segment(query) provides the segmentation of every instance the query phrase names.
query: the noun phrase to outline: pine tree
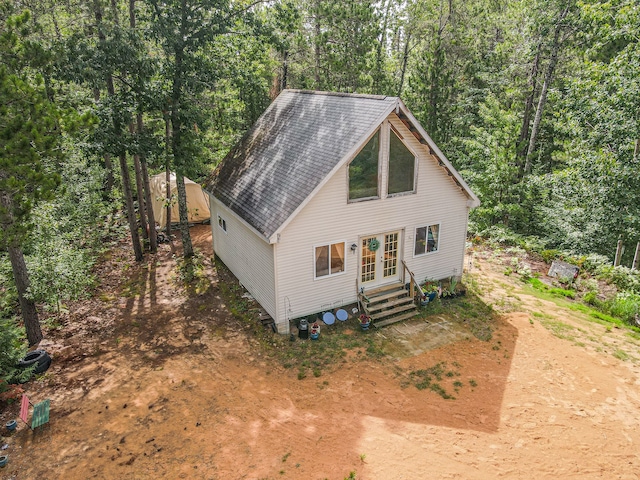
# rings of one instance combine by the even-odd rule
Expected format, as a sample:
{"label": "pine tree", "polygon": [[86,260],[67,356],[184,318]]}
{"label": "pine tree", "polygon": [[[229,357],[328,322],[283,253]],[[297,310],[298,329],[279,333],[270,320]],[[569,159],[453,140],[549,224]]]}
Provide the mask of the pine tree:
{"label": "pine tree", "polygon": [[[30,68],[30,63],[36,62],[40,64],[47,61],[46,52],[35,42],[29,38],[30,14],[26,11],[19,14],[9,16],[0,35],[0,54],[3,60],[0,64],[0,247],[8,252],[11,262],[23,319],[29,344],[34,345],[42,339],[37,310],[34,301],[29,296],[29,277],[23,256],[22,247],[26,237],[32,231],[31,212],[37,202],[52,196],[60,181],[59,175],[47,172],[43,165],[47,158],[57,155],[59,135],[58,111],[48,98],[42,77]],[[11,11],[11,5],[1,4],[0,9]]]}

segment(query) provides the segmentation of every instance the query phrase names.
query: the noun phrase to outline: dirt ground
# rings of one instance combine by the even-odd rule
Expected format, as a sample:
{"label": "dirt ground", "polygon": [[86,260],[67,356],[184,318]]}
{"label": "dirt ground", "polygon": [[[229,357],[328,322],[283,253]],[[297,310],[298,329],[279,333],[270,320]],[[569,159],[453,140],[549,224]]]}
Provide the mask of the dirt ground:
{"label": "dirt ground", "polygon": [[[1,433],[9,463],[0,472],[3,479],[146,479],[151,478],[238,479],[382,479],[596,479],[640,479],[640,341],[621,330],[596,323],[561,302],[541,299],[512,276],[505,276],[499,259],[483,252],[471,252],[470,280],[501,315],[492,339],[486,343],[464,334],[448,323],[414,320],[379,331],[406,352],[391,363],[374,360],[349,361],[336,371],[298,380],[296,371],[266,361],[249,329],[232,317],[223,302],[211,262],[206,264],[213,286],[204,293],[188,295],[176,285],[174,248],[163,244],[157,256],[137,267],[124,243],[105,260],[96,297],[72,306],[70,315],[49,330],[42,346],[53,355],[53,365],[44,376],[23,386],[33,400],[52,399],[50,425],[34,433],[21,423],[15,434]],[[401,386],[394,368],[415,369],[440,362],[455,365],[465,386],[448,401],[429,390]],[[198,226],[192,232],[196,245],[210,257],[211,251],[209,226]],[[1,423],[18,416],[15,403],[0,414]]]}

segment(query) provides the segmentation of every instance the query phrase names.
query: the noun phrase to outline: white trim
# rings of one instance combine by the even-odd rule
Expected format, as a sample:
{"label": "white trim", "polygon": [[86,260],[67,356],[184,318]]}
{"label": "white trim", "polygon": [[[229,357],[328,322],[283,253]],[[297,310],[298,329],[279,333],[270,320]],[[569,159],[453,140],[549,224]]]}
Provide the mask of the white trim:
{"label": "white trim", "polygon": [[[413,249],[412,247],[413,254],[413,258],[417,258],[426,256],[436,254],[441,251],[442,239],[441,232],[442,234],[441,222],[429,222],[431,223],[421,224],[414,228]],[[438,234],[437,249],[429,252],[426,251],[426,244],[425,247],[425,253],[415,254],[415,249],[417,238],[417,229],[422,228],[427,228],[426,234],[427,236],[427,242],[428,240],[428,228],[435,225],[439,226],[438,227]]]}
{"label": "white trim", "polygon": [[[347,240],[337,240],[339,241],[334,241],[316,244],[313,247],[313,270],[314,280],[321,280],[327,278],[339,276],[345,274],[347,271]],[[329,261],[328,275],[316,276],[316,249],[320,247],[328,247],[328,251],[329,255],[328,259]],[[336,273],[331,273],[331,246],[339,244],[341,243],[343,244],[343,271]]]}

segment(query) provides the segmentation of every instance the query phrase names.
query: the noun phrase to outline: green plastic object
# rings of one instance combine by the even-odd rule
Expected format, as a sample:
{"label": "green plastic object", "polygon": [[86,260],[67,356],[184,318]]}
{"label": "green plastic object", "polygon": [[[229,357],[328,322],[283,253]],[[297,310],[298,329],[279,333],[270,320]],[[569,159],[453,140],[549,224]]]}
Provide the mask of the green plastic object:
{"label": "green plastic object", "polygon": [[34,405],[31,428],[34,429],[45,424],[49,422],[50,402],[49,398]]}

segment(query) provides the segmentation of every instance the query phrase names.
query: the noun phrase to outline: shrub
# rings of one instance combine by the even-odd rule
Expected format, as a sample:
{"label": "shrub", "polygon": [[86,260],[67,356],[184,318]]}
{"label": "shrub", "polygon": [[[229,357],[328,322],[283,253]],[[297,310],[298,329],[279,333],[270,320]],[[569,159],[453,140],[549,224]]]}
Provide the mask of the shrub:
{"label": "shrub", "polygon": [[517,273],[521,276],[523,281],[526,281],[530,279],[532,275],[532,271],[530,266],[528,265],[523,265],[518,269]]}
{"label": "shrub", "polygon": [[584,269],[590,272],[596,272],[598,268],[605,266],[610,266],[611,262],[606,256],[598,254],[590,254],[585,257],[582,265]]}
{"label": "shrub", "polygon": [[608,302],[608,309],[610,314],[621,319],[627,323],[631,324],[635,324],[635,319],[640,313],[640,294],[628,292],[617,293],[616,297]]}
{"label": "shrub", "polygon": [[14,319],[0,319],[0,379],[5,381],[0,383],[0,391],[6,390],[8,384],[26,381],[31,375],[31,369],[17,369],[16,365],[26,353],[26,347],[23,341],[23,334],[21,329],[15,324]]}
{"label": "shrub", "polygon": [[610,265],[602,265],[596,269],[597,277],[616,286],[620,290],[630,291],[636,293],[640,293],[640,272],[621,266],[614,267]]}
{"label": "shrub", "polygon": [[588,304],[594,306],[595,306],[599,303],[597,300],[597,293],[594,291],[588,291],[590,292],[585,293],[583,297],[583,301]]}
{"label": "shrub", "polygon": [[540,252],[540,254],[543,259],[546,263],[551,263],[554,259],[558,258],[559,254],[560,254],[559,250],[551,249],[545,249]]}

